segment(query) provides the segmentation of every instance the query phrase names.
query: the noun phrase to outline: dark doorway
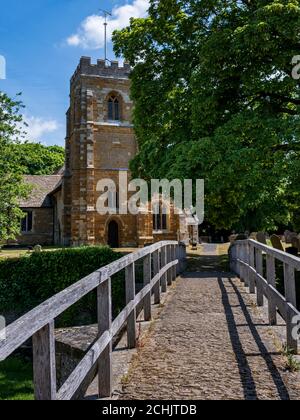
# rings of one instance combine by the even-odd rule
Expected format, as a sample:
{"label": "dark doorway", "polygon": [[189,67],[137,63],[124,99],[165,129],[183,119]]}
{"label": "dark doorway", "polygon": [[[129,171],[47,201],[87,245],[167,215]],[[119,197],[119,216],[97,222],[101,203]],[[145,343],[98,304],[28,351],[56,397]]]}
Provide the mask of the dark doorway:
{"label": "dark doorway", "polygon": [[117,222],[116,221],[112,221],[109,223],[108,230],[108,245],[113,248],[118,248],[119,246],[119,227]]}

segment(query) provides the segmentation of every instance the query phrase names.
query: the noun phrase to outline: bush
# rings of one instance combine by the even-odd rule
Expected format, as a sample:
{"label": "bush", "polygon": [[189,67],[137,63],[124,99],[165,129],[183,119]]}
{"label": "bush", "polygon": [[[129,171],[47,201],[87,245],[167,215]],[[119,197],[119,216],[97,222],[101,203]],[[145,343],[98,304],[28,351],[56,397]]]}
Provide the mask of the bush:
{"label": "bush", "polygon": [[[35,253],[16,259],[0,261],[0,305],[2,313],[12,313],[16,316],[20,316],[54,295],[98,269],[120,258],[122,255],[114,252],[108,247],[80,247],[48,252]],[[57,326],[83,325],[89,323],[96,322],[96,292],[92,292],[63,314],[57,321]],[[121,274],[113,278],[112,288],[114,312],[117,313],[124,305],[124,278]]]}

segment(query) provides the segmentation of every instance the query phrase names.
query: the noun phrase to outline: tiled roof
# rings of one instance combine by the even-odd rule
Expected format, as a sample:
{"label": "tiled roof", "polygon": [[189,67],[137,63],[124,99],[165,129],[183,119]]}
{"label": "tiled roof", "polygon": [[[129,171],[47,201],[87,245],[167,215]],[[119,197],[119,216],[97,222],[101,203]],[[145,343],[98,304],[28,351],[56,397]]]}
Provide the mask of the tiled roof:
{"label": "tiled roof", "polygon": [[57,169],[58,170],[54,172],[53,175],[64,175],[65,171],[65,165],[63,165],[63,166]]}
{"label": "tiled roof", "polygon": [[28,198],[21,201],[19,206],[22,208],[33,208],[48,207],[52,207],[51,199],[49,195],[61,185],[62,175],[51,175],[49,176],[25,176],[24,179],[26,183],[32,186],[32,190]]}

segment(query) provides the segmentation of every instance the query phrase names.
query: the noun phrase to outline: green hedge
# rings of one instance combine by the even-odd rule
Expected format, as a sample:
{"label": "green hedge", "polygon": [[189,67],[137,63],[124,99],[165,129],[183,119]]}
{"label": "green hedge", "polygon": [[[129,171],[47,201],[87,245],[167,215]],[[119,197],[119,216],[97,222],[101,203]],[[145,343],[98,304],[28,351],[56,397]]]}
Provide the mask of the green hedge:
{"label": "green hedge", "polygon": [[[98,269],[120,258],[122,255],[114,252],[108,247],[80,247],[48,252],[34,253],[28,256],[0,261],[0,303],[1,313],[12,313],[16,316],[20,316],[32,309],[55,294],[59,292]],[[96,292],[92,292],[63,314],[57,321],[57,326],[85,325],[96,321]],[[116,314],[124,306],[124,278],[122,274],[113,277],[112,288],[114,313]]]}

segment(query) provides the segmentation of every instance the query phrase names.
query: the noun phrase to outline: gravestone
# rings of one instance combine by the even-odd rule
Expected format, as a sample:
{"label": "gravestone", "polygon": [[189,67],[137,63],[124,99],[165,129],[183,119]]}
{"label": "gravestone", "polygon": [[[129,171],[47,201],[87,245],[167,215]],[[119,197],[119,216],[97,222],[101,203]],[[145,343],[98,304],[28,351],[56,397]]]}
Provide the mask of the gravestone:
{"label": "gravestone", "polygon": [[297,234],[296,232],[292,232],[287,230],[287,231],[284,232],[284,235],[285,241],[287,244],[291,244],[293,238],[297,238]]}
{"label": "gravestone", "polygon": [[284,233],[284,240],[287,244],[290,238],[290,231],[288,230],[287,229]]}
{"label": "gravestone", "polygon": [[281,251],[285,251],[282,244],[280,237],[276,235],[272,235],[270,239],[271,239],[271,241],[273,248],[274,248]]}
{"label": "gravestone", "polygon": [[230,234],[229,240],[232,245],[235,241],[237,237],[237,235],[236,234],[232,234],[231,236]]}
{"label": "gravestone", "polygon": [[256,236],[256,240],[261,243],[265,245],[267,245],[267,243],[266,236],[264,232],[258,232]]}
{"label": "gravestone", "polygon": [[33,249],[35,253],[41,253],[42,251],[42,246],[40,245],[35,245]]}
{"label": "gravestone", "polygon": [[296,237],[292,238],[292,247],[298,250],[299,253],[300,251],[300,239]]}

